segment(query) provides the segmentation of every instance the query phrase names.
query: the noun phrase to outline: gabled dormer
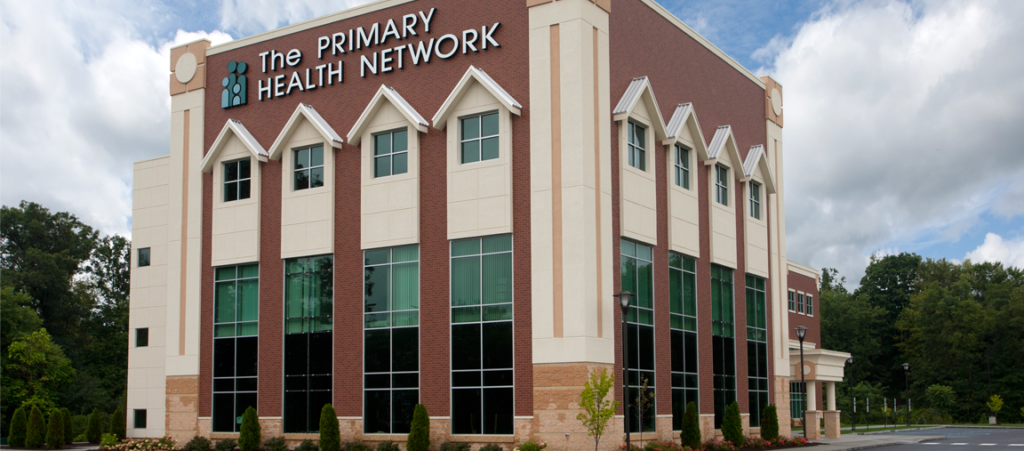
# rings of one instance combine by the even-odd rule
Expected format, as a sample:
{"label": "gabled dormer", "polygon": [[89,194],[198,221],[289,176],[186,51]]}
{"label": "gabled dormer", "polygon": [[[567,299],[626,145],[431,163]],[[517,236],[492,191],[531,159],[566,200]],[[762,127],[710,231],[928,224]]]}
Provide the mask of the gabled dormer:
{"label": "gabled dormer", "polygon": [[656,151],[660,151],[659,143],[667,139],[667,134],[663,119],[651,86],[647,77],[639,77],[632,80],[613,111],[613,118],[618,124],[618,142],[620,177],[620,213],[621,235],[651,245],[657,245],[656,171],[658,170],[654,156]]}
{"label": "gabled dormer", "polygon": [[213,174],[212,229],[212,265],[217,266],[259,261],[261,172],[262,164],[268,160],[269,154],[248,131],[241,122],[229,118],[201,163],[201,171]]}
{"label": "gabled dormer", "polygon": [[745,259],[746,272],[767,278],[770,274],[768,241],[769,237],[768,230],[769,195],[776,193],[775,180],[769,165],[763,145],[757,145],[750,148],[743,166],[743,200]]}
{"label": "gabled dormer", "polygon": [[742,178],[743,170],[742,165],[743,161],[740,155],[730,125],[719,126],[708,148],[708,158],[704,163],[708,172],[709,212],[709,221],[711,234],[711,262],[735,269],[738,268],[736,217],[737,211],[744,211],[736,208],[737,199],[738,181]]}
{"label": "gabled dormer", "polygon": [[269,150],[269,159],[280,160],[282,164],[281,177],[281,257],[289,258],[333,253],[335,180],[335,151],[342,147],[342,139],[311,105],[299,104]]}
{"label": "gabled dormer", "polygon": [[668,153],[666,166],[668,185],[668,209],[669,221],[668,225],[669,245],[671,250],[694,257],[700,257],[698,168],[702,167],[702,162],[708,159],[708,152],[693,105],[689,102],[677,106],[666,128],[667,138],[662,143]]}
{"label": "gabled dormer", "polygon": [[382,85],[373,97],[347,136],[350,144],[359,146],[361,165],[361,247],[366,249],[419,243],[419,205],[420,157],[419,134],[427,132],[429,123],[393,88]]}

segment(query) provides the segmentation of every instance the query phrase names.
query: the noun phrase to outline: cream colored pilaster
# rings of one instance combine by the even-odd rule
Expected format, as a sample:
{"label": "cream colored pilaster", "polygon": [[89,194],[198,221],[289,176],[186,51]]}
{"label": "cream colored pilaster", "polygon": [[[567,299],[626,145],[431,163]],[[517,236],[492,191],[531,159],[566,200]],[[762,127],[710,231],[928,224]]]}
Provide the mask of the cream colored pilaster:
{"label": "cream colored pilaster", "polygon": [[768,162],[776,180],[776,194],[766,196],[768,201],[769,245],[770,249],[769,258],[771,295],[773,304],[771,321],[773,325],[772,335],[775,375],[781,377],[790,377],[789,350],[788,293],[785,218],[784,186],[782,125],[783,120],[781,91],[783,87],[766,75],[760,79],[766,83],[765,109],[767,138],[765,150]]}

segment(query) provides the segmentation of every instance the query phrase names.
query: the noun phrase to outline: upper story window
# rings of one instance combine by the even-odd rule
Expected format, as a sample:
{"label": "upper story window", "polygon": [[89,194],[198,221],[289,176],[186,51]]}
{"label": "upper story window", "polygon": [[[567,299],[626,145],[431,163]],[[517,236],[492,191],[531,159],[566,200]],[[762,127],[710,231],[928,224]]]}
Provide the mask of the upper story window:
{"label": "upper story window", "polygon": [[138,267],[146,267],[150,266],[150,247],[140,248],[138,251]]}
{"label": "upper story window", "polygon": [[715,167],[716,202],[717,202],[728,207],[729,189],[729,168],[720,164],[716,164]]}
{"label": "upper story window", "polygon": [[136,328],[136,347],[148,347],[149,335],[148,328]]}
{"label": "upper story window", "polygon": [[322,145],[302,148],[294,150],[294,162],[293,189],[296,191],[311,188],[322,187],[324,182],[324,154]]}
{"label": "upper story window", "polygon": [[805,306],[807,315],[813,315],[814,308],[813,303],[814,299],[812,295],[807,295],[806,297],[806,301]]}
{"label": "upper story window", "polygon": [[246,159],[224,163],[224,194],[223,201],[228,202],[237,200],[250,198],[251,178],[251,159]]}
{"label": "upper story window", "polygon": [[499,158],[499,117],[497,112],[491,112],[460,118],[461,132],[461,140],[460,159],[462,164],[495,159]]}
{"label": "upper story window", "polygon": [[797,309],[798,313],[805,313],[805,295],[802,293],[797,293]]}
{"label": "upper story window", "polygon": [[796,295],[795,291],[791,290],[789,290],[788,295],[788,305],[789,311],[794,312],[796,311]]}
{"label": "upper story window", "polygon": [[756,219],[761,219],[761,212],[760,208],[761,204],[761,186],[759,183],[751,181],[750,184],[750,215]]}
{"label": "upper story window", "polygon": [[643,126],[631,121],[628,124],[628,137],[629,165],[642,171],[646,171],[646,130]]}
{"label": "upper story window", "polygon": [[676,145],[675,174],[675,184],[685,189],[690,189],[690,151],[680,145]]}
{"label": "upper story window", "polygon": [[383,177],[392,175],[405,174],[408,170],[408,131],[404,128],[399,130],[395,130],[378,134],[373,136],[374,156],[374,177]]}

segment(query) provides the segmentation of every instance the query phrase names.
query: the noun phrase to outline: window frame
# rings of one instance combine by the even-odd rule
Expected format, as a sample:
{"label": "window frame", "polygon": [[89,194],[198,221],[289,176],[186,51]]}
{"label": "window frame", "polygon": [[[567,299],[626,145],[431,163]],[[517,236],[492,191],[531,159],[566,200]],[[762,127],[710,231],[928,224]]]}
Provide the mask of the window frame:
{"label": "window frame", "polygon": [[805,310],[805,293],[797,290],[797,313],[802,315],[806,315]]}
{"label": "window frame", "polygon": [[[502,152],[501,147],[502,136],[501,127],[502,118],[500,109],[490,109],[480,112],[475,112],[456,117],[458,126],[457,145],[457,160],[460,165],[472,164],[501,159]],[[477,118],[478,122],[477,136],[474,138],[465,138],[465,120]],[[489,158],[484,158],[483,149],[484,140],[490,140],[492,139],[497,142],[498,149],[497,154]],[[494,115],[496,122],[497,130],[494,134],[483,136],[483,119]],[[466,161],[465,157],[464,148],[465,144],[473,142],[477,142],[477,159],[473,161]]]}
{"label": "window frame", "polygon": [[751,180],[749,184],[749,198],[750,216],[757,220],[761,220],[761,184],[755,181]]}
{"label": "window frame", "polygon": [[727,207],[729,206],[729,175],[731,168],[721,163],[716,163],[714,167],[715,171],[715,202]]}
{"label": "window frame", "polygon": [[[231,433],[240,431],[241,424],[237,421],[242,412],[238,412],[239,395],[250,396],[257,402],[253,407],[258,407],[259,360],[258,356],[259,342],[259,290],[260,270],[258,263],[220,266],[214,269],[214,310],[212,331],[213,353],[212,360],[214,368],[211,372],[211,431]],[[239,375],[238,367],[239,357],[239,341],[244,340],[250,342],[255,339],[256,350],[255,375]],[[234,316],[232,321],[218,321],[219,287],[233,285],[232,290],[234,297],[231,301]],[[241,316],[243,297],[241,284],[255,282],[255,320],[242,320]],[[218,399],[222,396],[231,396],[232,431],[218,429],[217,415]],[[218,375],[218,350],[221,343],[231,342],[231,360],[232,374],[228,376]],[[217,273],[230,268],[234,273],[233,277],[218,280]],[[256,333],[242,335],[242,325],[252,325]],[[231,390],[218,389],[218,382],[230,380]],[[218,335],[218,329],[222,329],[229,326],[233,332],[229,335]],[[253,388],[239,390],[239,379],[246,383],[250,383]],[[255,267],[255,275],[243,275],[242,269]]]}
{"label": "window frame", "polygon": [[[672,357],[670,369],[671,379],[670,383],[672,415],[672,431],[680,431],[682,427],[682,419],[688,402],[692,400],[700,406],[700,338],[697,330],[699,303],[697,296],[699,281],[697,277],[696,259],[681,253],[669,251],[669,282],[670,346]],[[676,342],[675,337],[678,333],[683,340],[683,371],[675,371]],[[687,275],[691,276],[694,315],[687,314]],[[687,371],[689,344],[688,340],[693,340],[695,372]],[[680,313],[672,312],[675,307],[675,292],[671,285],[678,279],[680,286]],[[681,405],[677,405],[676,399],[677,394],[684,398]],[[677,386],[677,379],[681,380],[681,386]],[[695,399],[688,398],[691,394],[696,395]],[[681,321],[676,321],[677,316]],[[681,426],[676,428],[677,423]],[[677,265],[676,261],[682,264]]]}
{"label": "window frame", "polygon": [[[149,330],[148,326],[143,328],[135,328],[135,348],[149,347]],[[139,344],[141,340],[142,344]],[[139,339],[142,338],[142,340]]]}
{"label": "window frame", "polygon": [[[620,241],[620,285],[624,291],[633,291],[626,319],[627,336],[631,341],[635,336],[636,343],[629,343],[630,361],[636,359],[638,366],[642,364],[641,359],[641,331],[648,329],[651,336],[651,344],[652,354],[658,349],[655,293],[656,273],[654,262],[654,246],[638,241],[622,237]],[[659,384],[657,376],[657,355],[652,355],[651,368],[628,368],[629,379],[627,383],[631,399],[639,395],[639,390],[642,386],[641,376],[649,376],[647,389],[656,396],[650,405],[651,413],[647,418],[651,423],[641,425],[637,416],[631,417],[630,432],[656,432],[657,428],[656,414],[657,410],[657,388]],[[650,307],[640,306],[640,282],[641,271],[639,262],[650,264],[649,279]],[[624,286],[624,279],[626,259],[634,260],[632,279],[636,288]],[[649,313],[650,323],[642,321],[642,313]],[[633,247],[632,256],[627,250],[627,246]],[[641,247],[646,248],[643,256],[640,251]],[[636,380],[631,379],[636,373]],[[633,429],[634,424],[639,428]]]}
{"label": "window frame", "polygon": [[[402,127],[371,133],[371,172],[374,179],[395,176],[409,173],[410,145],[409,126]],[[389,152],[382,154],[377,154],[377,138],[385,135],[390,136]],[[405,149],[400,151],[395,151],[394,140],[395,142],[395,134],[403,132],[406,134],[406,140]],[[389,158],[390,163],[388,167],[389,171],[387,174],[381,175],[377,173],[377,160],[384,158]],[[404,171],[399,173],[395,171],[395,158],[400,155],[405,155],[405,167]]]}
{"label": "window frame", "polygon": [[[333,253],[284,259],[284,297],[283,308],[284,326],[281,338],[286,352],[289,345],[288,336],[305,336],[307,359],[304,372],[289,374],[289,354],[285,352],[282,375],[284,380],[281,389],[282,399],[282,428],[284,433],[316,433],[319,429],[320,409],[310,409],[309,402],[314,392],[321,394],[327,393],[327,399],[333,399],[335,379],[338,375],[334,367],[334,356],[335,322],[334,309],[337,304],[337,291],[334,282],[336,271],[336,262]],[[289,276],[303,276],[309,279],[302,282],[303,289],[310,289],[312,294],[312,275],[323,271],[321,282],[326,281],[330,284],[330,305],[325,313],[321,303],[319,315],[313,316],[314,311],[309,303],[315,298],[313,294],[302,298],[301,315],[288,317]],[[328,341],[330,345],[332,360],[328,367],[329,373],[316,373],[312,371],[309,356],[312,339],[317,334],[329,334]],[[292,425],[289,421],[288,392],[306,392],[306,429],[302,431],[289,430]],[[312,388],[312,378],[325,376],[330,380],[329,389]],[[306,389],[288,389],[288,378],[306,378]],[[304,266],[299,272],[289,272],[289,264],[294,261]],[[299,320],[299,331],[289,332],[289,320]],[[329,272],[323,269],[321,259],[329,259],[331,267]],[[322,327],[325,317],[329,327]],[[320,285],[318,289],[323,290],[325,285]],[[318,321],[319,327],[313,325]],[[318,421],[312,421],[314,416]]]}
{"label": "window frame", "polygon": [[[631,118],[627,122],[626,138],[627,148],[627,165],[643,172],[647,172],[647,151],[649,127]],[[637,129],[642,130],[643,134],[642,139],[635,139]]]}
{"label": "window frame", "polygon": [[[717,368],[712,368],[713,379],[722,378],[721,383],[717,380],[712,389],[715,396],[713,404],[716,429],[721,427],[726,406],[732,402],[738,401],[739,392],[738,387],[738,375],[735,314],[736,303],[735,270],[725,266],[712,264],[710,277],[712,297],[712,362],[718,361],[721,352],[721,374],[717,373]],[[726,320],[723,316],[726,312],[721,297],[727,284],[729,295],[728,301],[730,318]],[[716,291],[720,292],[717,309],[715,295]],[[720,406],[719,399],[719,394],[724,397]],[[731,373],[729,366],[728,357],[731,357]],[[731,352],[726,352],[728,347],[731,343]],[[726,382],[731,382],[731,387],[726,386]],[[729,275],[727,281],[725,275]],[[717,325],[718,331],[715,331]]]}
{"label": "window frame", "polygon": [[[291,186],[293,192],[301,191],[325,187],[327,175],[326,171],[327,149],[322,142],[308,145],[296,147],[291,149],[291,161],[292,165],[291,174]],[[308,151],[307,166],[300,168],[296,167],[299,163],[299,153],[303,151]],[[301,187],[298,186],[298,174],[301,172],[308,172],[305,182],[307,186]],[[315,169],[320,169],[321,178],[318,185],[314,186],[314,182],[312,175]],[[313,166],[313,154],[318,148],[321,153],[320,164]]]}
{"label": "window frame", "polygon": [[791,312],[796,313],[796,291],[792,289],[788,289],[788,310]]}
{"label": "window frame", "polygon": [[[252,196],[252,161],[251,157],[243,158],[222,162],[222,169],[223,169],[221,181],[223,186],[221,200],[224,203],[250,199]],[[228,168],[232,165],[237,165],[236,172],[236,176],[233,180],[228,180]],[[249,172],[248,177],[242,178],[241,174],[242,162],[248,163],[249,167]],[[234,185],[235,198],[228,200],[229,185]],[[245,193],[245,197],[241,197],[243,182],[248,182],[248,188]]]}
{"label": "window frame", "polygon": [[144,247],[137,250],[137,267],[147,267],[151,266],[151,247]]}
{"label": "window frame", "polygon": [[[745,286],[746,292],[747,326],[747,360],[748,406],[750,406],[750,427],[759,427],[763,408],[770,404],[769,393],[770,388],[768,366],[767,335],[768,320],[767,315],[767,279],[747,273]],[[753,399],[756,395],[758,404],[753,406]]]}
{"label": "window frame", "polygon": [[813,304],[814,296],[810,294],[805,294],[805,311],[807,316],[814,317],[814,308]]}
{"label": "window frame", "polygon": [[691,186],[690,182],[691,150],[678,143],[674,145],[676,156],[674,165],[675,171],[675,185],[686,190],[690,190]]}
{"label": "window frame", "polygon": [[[133,409],[133,429],[147,429],[147,409]],[[139,425],[140,421],[141,417],[141,426]]]}

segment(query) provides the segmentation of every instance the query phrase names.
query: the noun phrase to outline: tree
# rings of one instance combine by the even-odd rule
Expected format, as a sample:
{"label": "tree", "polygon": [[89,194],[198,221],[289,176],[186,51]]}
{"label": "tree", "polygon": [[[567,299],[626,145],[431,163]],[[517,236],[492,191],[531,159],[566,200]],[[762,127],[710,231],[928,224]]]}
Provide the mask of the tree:
{"label": "tree", "polygon": [[10,447],[24,447],[27,436],[27,417],[24,407],[20,407],[15,410],[11,423],[11,426],[9,431],[8,442]]}
{"label": "tree", "polygon": [[[881,382],[883,386],[892,389],[903,386],[903,359],[899,350],[905,338],[896,325],[902,313],[909,307],[911,297],[918,292],[918,269],[923,259],[918,255],[904,252],[897,255],[873,256],[854,296],[865,299],[871,306],[883,309],[882,321],[875,325],[881,346],[878,355],[870,358],[876,368],[868,374],[870,382]],[[868,356],[859,356],[855,361],[863,361]]]}
{"label": "tree", "polygon": [[992,395],[989,402],[986,403],[986,405],[992,412],[993,417],[997,417],[998,413],[1003,407],[1004,403],[1000,395]]}
{"label": "tree", "polygon": [[779,425],[776,406],[774,404],[770,404],[764,408],[761,419],[760,435],[763,440],[773,440],[779,437]]}
{"label": "tree", "polygon": [[645,421],[652,419],[652,410],[654,399],[654,393],[649,388],[649,379],[645,376],[641,376],[641,385],[637,393],[634,406],[636,410],[636,415],[638,420],[640,436],[640,441],[643,442],[643,436]]}
{"label": "tree", "polygon": [[[123,440],[126,436],[126,415],[122,409],[119,406],[112,415],[110,432],[116,436],[118,440]],[[243,418],[243,426],[244,424],[244,416]],[[242,450],[246,451],[250,450]]]}
{"label": "tree", "polygon": [[45,444],[46,436],[46,426],[42,412],[37,406],[33,406],[29,416],[25,446],[29,448],[39,448]]}
{"label": "tree", "polygon": [[577,415],[577,420],[581,421],[588,431],[588,435],[594,437],[596,451],[608,421],[615,413],[620,402],[605,399],[614,383],[615,375],[609,375],[604,368],[599,371],[591,371],[589,380],[585,384],[584,388],[580,395],[579,407],[584,411]]}
{"label": "tree", "polygon": [[682,446],[688,446],[692,449],[696,450],[701,448],[702,440],[699,421],[699,414],[695,401],[690,401],[686,407],[680,437]]}
{"label": "tree", "polygon": [[741,448],[745,442],[745,438],[743,434],[742,426],[738,404],[736,401],[727,406],[722,422],[721,429],[725,440],[729,441]]}
{"label": "tree", "polygon": [[95,444],[99,443],[103,432],[101,422],[99,411],[94,408],[88,419],[88,424],[86,432],[86,436],[89,443]]}
{"label": "tree", "polygon": [[950,409],[955,404],[955,392],[951,387],[937,384],[933,384],[926,389],[925,393],[925,397],[933,408],[937,409],[941,412],[948,413]]}
{"label": "tree", "polygon": [[[31,297],[24,293],[14,291],[13,287],[6,286],[0,290],[0,369],[7,367],[9,359],[7,350],[13,341],[21,339],[42,327],[42,321],[30,306],[32,302]],[[16,378],[5,371],[0,371],[0,417],[4,418],[0,426],[1,430],[6,430],[14,410],[23,404],[26,400],[19,389],[17,394],[11,389]]]}
{"label": "tree", "polygon": [[[253,406],[248,406],[243,414],[238,444],[241,451],[257,451],[261,443],[261,427],[259,423],[257,411]],[[321,423],[324,421],[321,417]]]}
{"label": "tree", "polygon": [[70,362],[64,355],[60,347],[53,343],[46,329],[41,329],[11,343],[7,350],[8,360],[4,369],[7,377],[8,394],[16,398],[48,408],[52,407],[56,401],[56,394],[59,388],[73,379],[75,371]]}
{"label": "tree", "polygon": [[65,444],[69,445],[73,443],[74,436],[73,435],[72,417],[68,408],[62,408],[61,410],[62,418],[64,426],[64,436]]}
{"label": "tree", "polygon": [[46,443],[49,449],[59,449],[64,445],[65,441],[64,434],[63,415],[60,409],[54,408],[50,413],[49,421],[46,436]]}
{"label": "tree", "polygon": [[406,446],[406,451],[428,451],[430,447],[430,438],[429,434],[430,428],[430,421],[426,407],[422,404],[417,404],[415,407]]}
{"label": "tree", "polygon": [[337,415],[335,410],[331,404],[325,404],[322,410],[320,420],[320,438],[319,443],[321,451],[340,451],[341,446],[339,425]]}

